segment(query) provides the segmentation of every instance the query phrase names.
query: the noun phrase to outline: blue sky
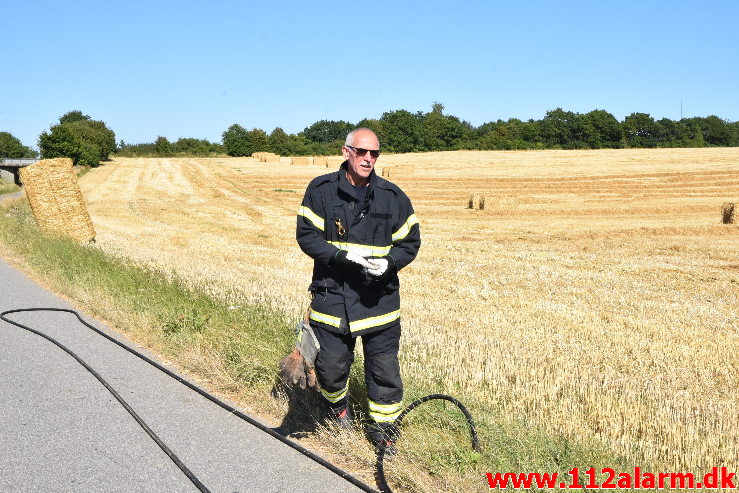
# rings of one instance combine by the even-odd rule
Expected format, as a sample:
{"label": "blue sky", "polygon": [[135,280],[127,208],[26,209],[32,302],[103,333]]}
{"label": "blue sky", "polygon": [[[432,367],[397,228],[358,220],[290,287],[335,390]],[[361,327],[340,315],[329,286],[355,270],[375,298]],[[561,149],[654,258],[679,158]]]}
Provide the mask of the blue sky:
{"label": "blue sky", "polygon": [[435,100],[445,104],[445,111],[477,125],[502,118],[539,119],[556,107],[582,113],[597,109],[607,110],[620,120],[634,111],[650,113],[653,117],[679,119],[682,101],[684,117],[716,115],[733,122],[739,120],[739,1],[474,1],[279,2],[221,1],[73,1],[0,0],[0,59],[4,68],[0,76],[0,131],[8,131],[34,148],[39,134],[69,110],[76,109],[106,122],[119,139],[129,143],[152,142],[157,136],[205,138],[216,142],[232,123],[269,132],[277,126],[292,134],[321,119],[357,121],[364,117],[375,118],[390,110],[429,111]]}

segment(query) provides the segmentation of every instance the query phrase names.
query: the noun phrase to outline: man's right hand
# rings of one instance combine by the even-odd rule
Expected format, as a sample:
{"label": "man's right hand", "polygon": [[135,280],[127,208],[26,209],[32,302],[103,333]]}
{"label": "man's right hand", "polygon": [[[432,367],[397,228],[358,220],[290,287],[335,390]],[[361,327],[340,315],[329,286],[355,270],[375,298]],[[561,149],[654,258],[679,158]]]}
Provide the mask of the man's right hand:
{"label": "man's right hand", "polygon": [[365,258],[358,254],[353,252],[349,252],[345,250],[340,250],[336,256],[336,264],[346,268],[347,267],[359,269],[361,268],[368,269],[374,268]]}

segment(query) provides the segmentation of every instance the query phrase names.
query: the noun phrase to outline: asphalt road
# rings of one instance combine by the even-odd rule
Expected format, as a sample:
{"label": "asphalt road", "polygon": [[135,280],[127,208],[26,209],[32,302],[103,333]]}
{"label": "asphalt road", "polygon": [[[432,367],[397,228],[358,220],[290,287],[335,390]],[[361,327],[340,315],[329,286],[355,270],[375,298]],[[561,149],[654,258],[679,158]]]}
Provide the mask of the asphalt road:
{"label": "asphalt road", "polygon": [[[105,388],[73,358],[41,337],[0,321],[0,492],[194,492],[198,490]],[[255,427],[222,409],[151,366],[84,327],[73,315],[64,313],[21,313],[8,317],[53,337],[76,353],[107,380],[193,473],[213,492],[351,492],[360,490],[337,475]],[[36,307],[73,308],[0,260],[0,311]],[[85,320],[121,341],[132,344],[97,321],[82,314]]]}

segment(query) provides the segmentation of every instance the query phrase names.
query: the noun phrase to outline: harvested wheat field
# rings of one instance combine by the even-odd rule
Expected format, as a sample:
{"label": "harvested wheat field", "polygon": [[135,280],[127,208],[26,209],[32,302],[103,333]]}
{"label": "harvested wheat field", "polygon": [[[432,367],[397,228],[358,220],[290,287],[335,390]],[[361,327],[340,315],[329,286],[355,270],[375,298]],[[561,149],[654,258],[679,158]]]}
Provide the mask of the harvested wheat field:
{"label": "harvested wheat field", "polygon": [[[418,259],[401,273],[404,333],[402,353],[404,377],[432,392],[443,390],[489,403],[490,409],[552,432],[601,441],[620,454],[680,471],[703,471],[717,465],[739,468],[739,225],[721,225],[721,204],[739,201],[739,148],[700,149],[482,152],[470,151],[381,156],[376,166],[390,168],[390,180],[399,184],[413,200],[420,223],[423,243]],[[179,274],[232,302],[261,301],[299,316],[305,305],[312,264],[294,241],[295,214],[309,179],[327,171],[324,166],[263,163],[251,158],[183,159],[118,159],[85,175],[80,181],[101,249]],[[485,210],[467,209],[468,199],[474,193],[485,196]]]}

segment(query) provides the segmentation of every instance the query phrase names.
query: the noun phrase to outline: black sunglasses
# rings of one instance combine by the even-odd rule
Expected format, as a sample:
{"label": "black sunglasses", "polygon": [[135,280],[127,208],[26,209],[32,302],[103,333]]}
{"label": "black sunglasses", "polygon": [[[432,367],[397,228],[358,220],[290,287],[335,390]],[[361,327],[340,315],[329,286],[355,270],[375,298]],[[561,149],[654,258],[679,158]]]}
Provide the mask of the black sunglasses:
{"label": "black sunglasses", "polygon": [[358,148],[348,145],[344,146],[354,151],[357,156],[363,156],[368,152],[369,152],[371,157],[375,159],[379,157],[381,151],[379,149],[377,150],[370,150],[362,148]]}

